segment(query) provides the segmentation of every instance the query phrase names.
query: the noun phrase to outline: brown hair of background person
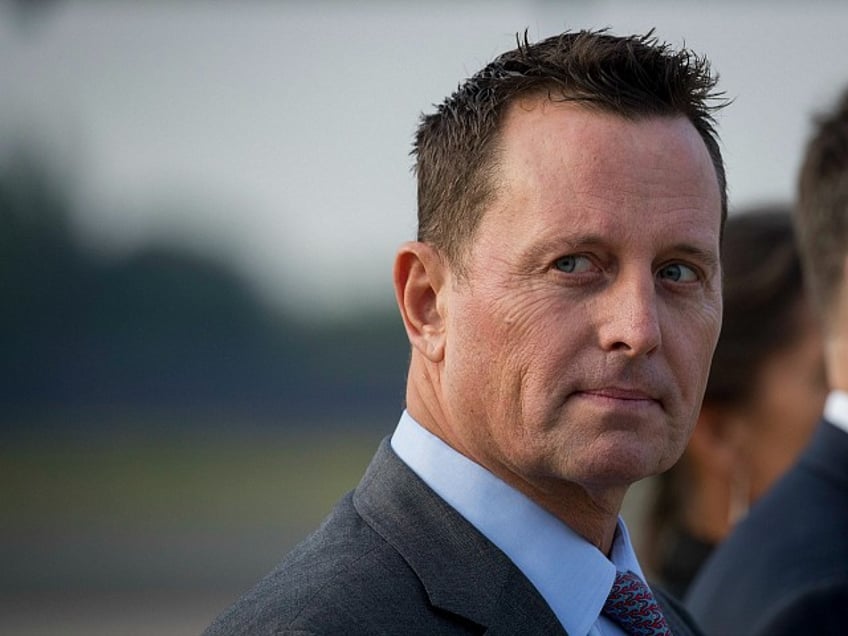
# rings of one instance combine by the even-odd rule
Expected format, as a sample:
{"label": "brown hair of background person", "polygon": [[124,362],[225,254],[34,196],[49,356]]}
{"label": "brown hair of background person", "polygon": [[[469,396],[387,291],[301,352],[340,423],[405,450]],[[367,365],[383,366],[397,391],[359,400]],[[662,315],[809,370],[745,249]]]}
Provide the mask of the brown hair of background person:
{"label": "brown hair of background person", "polygon": [[656,479],[656,489],[647,520],[643,553],[646,563],[668,590],[682,597],[701,564],[736,521],[791,465],[814,431],[827,391],[824,374],[820,333],[804,293],[801,267],[789,206],[775,205],[732,214],[726,223],[722,249],[724,312],[722,331],[715,352],[699,420],[680,463]]}

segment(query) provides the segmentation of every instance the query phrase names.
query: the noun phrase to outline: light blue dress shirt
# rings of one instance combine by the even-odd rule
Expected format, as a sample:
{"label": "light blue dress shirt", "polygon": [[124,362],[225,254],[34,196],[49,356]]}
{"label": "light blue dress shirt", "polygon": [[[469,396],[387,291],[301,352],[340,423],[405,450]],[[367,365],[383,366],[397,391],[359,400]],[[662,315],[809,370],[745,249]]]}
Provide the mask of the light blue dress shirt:
{"label": "light blue dress shirt", "polygon": [[824,411],[824,417],[838,428],[842,429],[843,431],[848,432],[848,393],[838,390],[834,390],[829,393],[826,401]]}
{"label": "light blue dress shirt", "polygon": [[509,557],[538,590],[569,635],[618,636],[623,634],[616,624],[600,613],[613,584],[616,570],[629,570],[644,578],[633,549],[624,521],[619,517],[610,560],[599,550],[533,501],[451,447],[422,427],[405,410],[391,440],[392,449],[424,482]]}

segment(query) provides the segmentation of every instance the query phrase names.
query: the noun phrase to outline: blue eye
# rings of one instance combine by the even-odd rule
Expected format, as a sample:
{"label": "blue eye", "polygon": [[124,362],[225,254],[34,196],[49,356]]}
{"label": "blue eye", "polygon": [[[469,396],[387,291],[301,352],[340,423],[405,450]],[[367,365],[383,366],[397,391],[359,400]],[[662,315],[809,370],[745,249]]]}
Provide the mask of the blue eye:
{"label": "blue eye", "polygon": [[662,267],[657,274],[662,279],[669,280],[673,282],[694,282],[698,280],[698,275],[696,271],[690,267],[679,263],[673,263]]}
{"label": "blue eye", "polygon": [[567,255],[559,258],[553,263],[557,270],[567,273],[580,273],[588,271],[592,266],[592,264],[588,257],[577,255]]}

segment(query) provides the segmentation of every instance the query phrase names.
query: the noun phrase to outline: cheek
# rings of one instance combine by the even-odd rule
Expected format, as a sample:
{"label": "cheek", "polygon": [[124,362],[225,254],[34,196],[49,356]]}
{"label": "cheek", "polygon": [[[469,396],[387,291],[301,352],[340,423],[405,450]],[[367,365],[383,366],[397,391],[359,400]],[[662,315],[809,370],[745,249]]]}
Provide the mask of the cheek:
{"label": "cheek", "polygon": [[540,364],[550,352],[550,348],[570,332],[576,330],[573,326],[574,320],[567,321],[567,308],[558,305],[555,297],[529,291],[519,292],[512,290],[498,294],[491,294],[489,302],[482,302],[468,308],[466,316],[470,327],[470,336],[476,343],[484,339],[499,350],[504,362],[510,361],[516,364]]}
{"label": "cheek", "polygon": [[716,345],[719,337],[721,325],[720,302],[717,307],[708,305],[707,310],[689,315],[686,320],[674,322],[666,332],[675,345],[668,349],[667,355],[672,358],[677,373],[684,376],[679,382],[683,385],[691,385],[694,391],[698,391],[697,399],[700,403],[701,395],[705,389]]}
{"label": "cheek", "polygon": [[722,303],[719,297],[705,302],[702,311],[697,312],[690,322],[693,338],[699,355],[709,363],[712,359],[720,334],[722,325]]}
{"label": "cheek", "polygon": [[672,375],[672,381],[676,384],[682,398],[686,403],[687,410],[691,409],[693,416],[698,414],[707,384],[715,346],[713,338],[694,334],[678,328],[671,336],[663,337],[664,349],[664,356],[670,368]]}
{"label": "cheek", "polygon": [[448,326],[446,354],[446,375],[447,389],[455,393],[457,399],[467,403],[478,403],[475,409],[485,408],[486,402],[503,398],[503,383],[513,364],[514,349],[523,338],[512,325],[502,317],[495,302],[480,301],[464,303]]}
{"label": "cheek", "polygon": [[464,384],[489,406],[491,420],[509,420],[514,423],[540,418],[548,403],[558,400],[557,387],[563,384],[569,368],[578,366],[577,354],[580,347],[589,341],[585,318],[576,316],[575,307],[566,307],[554,297],[529,293],[510,293],[487,301],[483,299],[463,306],[461,323],[455,325],[454,352],[463,361],[461,370]]}

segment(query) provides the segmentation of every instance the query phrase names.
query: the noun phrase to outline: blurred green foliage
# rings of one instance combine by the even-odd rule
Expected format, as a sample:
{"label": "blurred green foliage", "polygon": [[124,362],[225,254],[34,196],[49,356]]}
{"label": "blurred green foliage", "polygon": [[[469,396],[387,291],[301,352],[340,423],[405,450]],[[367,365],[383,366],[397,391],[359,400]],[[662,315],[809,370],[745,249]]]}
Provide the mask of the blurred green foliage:
{"label": "blurred green foliage", "polygon": [[[109,420],[129,421],[131,413],[182,412],[181,426],[208,425],[211,419],[270,423],[274,426],[295,426],[305,419],[394,419],[401,405],[408,347],[399,318],[391,307],[329,323],[303,324],[262,303],[234,271],[211,255],[194,253],[173,245],[151,245],[121,257],[96,256],[79,246],[70,227],[72,188],[29,152],[12,154],[0,176],[0,346],[0,427],[7,430],[47,423],[62,426],[111,426]],[[95,414],[116,414],[105,422]]]}
{"label": "blurred green foliage", "polygon": [[393,429],[401,408],[409,347],[394,308],[378,308],[368,314],[306,324],[291,317],[297,313],[264,305],[238,275],[214,255],[190,251],[176,243],[152,244],[117,257],[87,251],[73,231],[73,186],[41,157],[25,150],[0,156],[0,484],[0,633],[118,633],[114,626],[162,624],[132,633],[176,633],[183,622],[195,634],[320,521],[342,494],[356,485],[380,437]]}

